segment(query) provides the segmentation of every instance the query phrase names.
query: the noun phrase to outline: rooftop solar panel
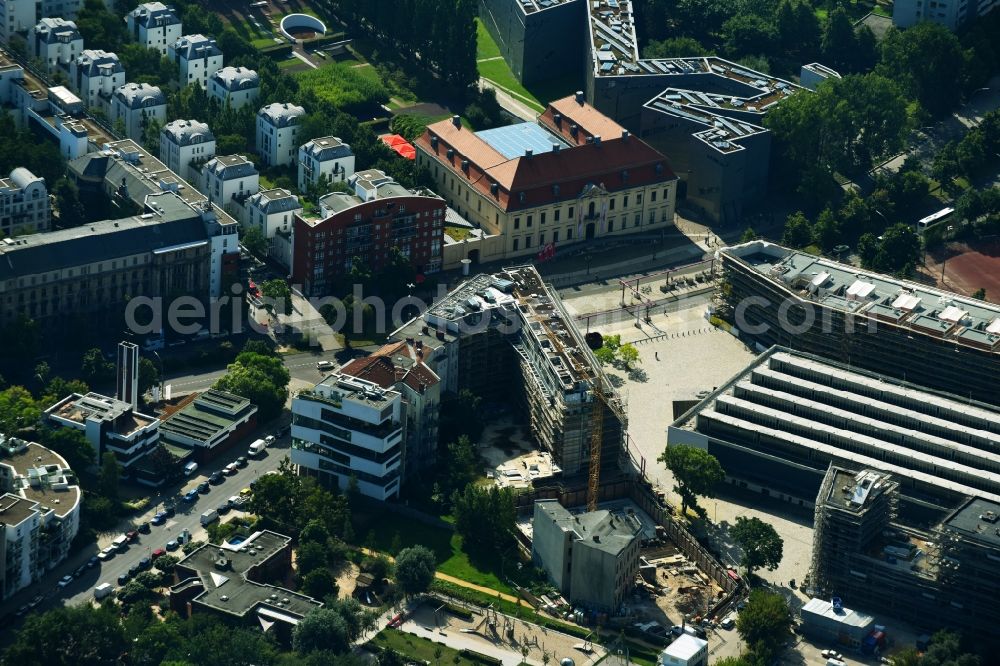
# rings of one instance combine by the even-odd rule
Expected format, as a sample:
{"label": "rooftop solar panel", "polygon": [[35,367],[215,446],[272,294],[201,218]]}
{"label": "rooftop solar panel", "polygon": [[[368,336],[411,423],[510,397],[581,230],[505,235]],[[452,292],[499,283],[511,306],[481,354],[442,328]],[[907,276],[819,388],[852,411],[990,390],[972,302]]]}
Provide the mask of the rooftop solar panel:
{"label": "rooftop solar panel", "polygon": [[570,147],[565,141],[533,122],[526,122],[477,132],[476,135],[505,157],[511,159],[524,156],[527,149],[531,149],[535,155],[552,151],[553,144],[558,144],[563,148]]}

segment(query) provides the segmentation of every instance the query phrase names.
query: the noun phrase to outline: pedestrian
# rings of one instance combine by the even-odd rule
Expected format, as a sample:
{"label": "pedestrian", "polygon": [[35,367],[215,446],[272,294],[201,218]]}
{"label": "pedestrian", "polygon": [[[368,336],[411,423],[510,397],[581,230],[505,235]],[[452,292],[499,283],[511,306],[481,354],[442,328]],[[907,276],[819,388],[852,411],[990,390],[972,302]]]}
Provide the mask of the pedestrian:
{"label": "pedestrian", "polygon": [[659,361],[658,354],[658,350],[657,352],[653,352],[655,353],[655,357],[656,361]]}

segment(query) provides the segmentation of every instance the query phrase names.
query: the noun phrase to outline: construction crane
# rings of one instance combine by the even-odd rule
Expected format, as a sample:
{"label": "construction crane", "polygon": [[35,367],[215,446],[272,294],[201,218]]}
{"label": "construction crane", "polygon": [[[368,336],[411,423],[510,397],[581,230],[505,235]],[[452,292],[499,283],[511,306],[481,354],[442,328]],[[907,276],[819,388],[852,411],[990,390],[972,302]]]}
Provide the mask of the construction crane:
{"label": "construction crane", "polygon": [[607,404],[604,389],[602,375],[598,372],[594,378],[594,392],[595,402],[592,414],[591,440],[587,502],[587,511],[596,511],[599,496],[601,464],[604,424],[604,410],[611,407]]}

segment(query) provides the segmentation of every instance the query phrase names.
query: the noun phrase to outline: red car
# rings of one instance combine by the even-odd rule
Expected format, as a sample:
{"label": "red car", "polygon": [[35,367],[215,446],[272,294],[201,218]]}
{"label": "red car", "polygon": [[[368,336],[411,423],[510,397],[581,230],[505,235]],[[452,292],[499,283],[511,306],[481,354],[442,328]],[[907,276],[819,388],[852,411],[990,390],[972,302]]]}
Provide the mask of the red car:
{"label": "red car", "polygon": [[154,560],[167,553],[164,548],[159,548],[151,552],[151,559]]}
{"label": "red car", "polygon": [[133,530],[126,533],[126,537],[129,542],[133,542],[138,538],[139,534],[138,530]]}

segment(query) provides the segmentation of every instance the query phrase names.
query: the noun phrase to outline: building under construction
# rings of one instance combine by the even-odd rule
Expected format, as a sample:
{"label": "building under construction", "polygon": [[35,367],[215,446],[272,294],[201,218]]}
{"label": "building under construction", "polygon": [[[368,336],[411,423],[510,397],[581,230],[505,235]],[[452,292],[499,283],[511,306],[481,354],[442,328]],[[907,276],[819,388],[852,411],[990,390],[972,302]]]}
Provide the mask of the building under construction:
{"label": "building under construction", "polygon": [[898,517],[899,485],[890,474],[872,470],[851,471],[831,465],[824,479],[816,501],[810,585],[818,592],[843,598],[845,603],[870,610],[878,610],[930,632],[943,627],[954,627],[964,632],[969,639],[985,644],[998,639],[1000,582],[994,573],[1000,558],[1000,503],[976,497],[968,498],[930,527],[913,524]]}
{"label": "building under construction", "polygon": [[517,402],[523,407],[530,429],[540,448],[550,453],[566,479],[587,474],[590,467],[591,445],[596,428],[600,428],[601,468],[609,475],[620,469],[626,420],[625,405],[611,385],[555,291],[546,286],[534,266],[522,266],[473,277],[431,307],[427,312],[395,331],[391,338],[411,345],[415,353],[442,378],[443,391],[456,393],[466,388],[487,399]]}

